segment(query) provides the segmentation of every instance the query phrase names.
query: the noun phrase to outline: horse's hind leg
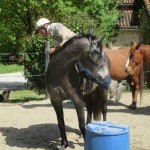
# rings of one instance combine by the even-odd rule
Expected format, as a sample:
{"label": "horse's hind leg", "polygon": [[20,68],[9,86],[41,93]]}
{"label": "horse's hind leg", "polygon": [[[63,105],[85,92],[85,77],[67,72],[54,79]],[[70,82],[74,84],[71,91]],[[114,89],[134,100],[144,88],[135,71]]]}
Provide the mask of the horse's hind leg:
{"label": "horse's hind leg", "polygon": [[137,84],[133,82],[133,81],[128,79],[127,81],[130,87],[132,94],[132,103],[127,107],[131,109],[136,109],[137,108],[136,103],[137,105],[137,96],[139,88],[138,83]]}
{"label": "horse's hind leg", "polygon": [[103,88],[102,91],[103,89],[102,98],[102,106],[101,110],[102,108],[103,121],[106,121],[108,119],[106,118],[107,112],[107,105],[108,93],[108,89]]}
{"label": "horse's hind leg", "polygon": [[107,103],[108,93],[108,89],[106,89],[100,86],[99,85],[95,91],[95,94],[93,98],[93,104],[94,102],[93,107],[93,116],[94,120],[101,120],[101,112],[103,116],[103,121],[106,121],[107,109]]}
{"label": "horse's hind leg", "polygon": [[90,93],[89,95],[87,95],[83,96],[83,101],[85,102],[87,111],[87,117],[86,124],[91,123],[92,119],[93,103],[93,101]]}
{"label": "horse's hind leg", "polygon": [[55,110],[57,116],[58,124],[60,130],[61,136],[61,148],[60,146],[59,150],[64,150],[68,145],[68,143],[65,130],[64,114],[63,111],[62,102],[57,102],[59,101],[56,102],[51,100],[53,106]]}

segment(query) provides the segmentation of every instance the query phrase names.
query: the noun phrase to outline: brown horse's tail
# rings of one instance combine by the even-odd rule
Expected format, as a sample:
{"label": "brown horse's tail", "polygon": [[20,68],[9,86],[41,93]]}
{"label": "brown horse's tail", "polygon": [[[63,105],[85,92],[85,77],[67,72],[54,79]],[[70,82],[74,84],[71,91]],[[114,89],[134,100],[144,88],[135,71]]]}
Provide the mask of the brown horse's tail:
{"label": "brown horse's tail", "polygon": [[95,91],[94,90],[94,94],[93,97],[94,95],[93,100],[94,100],[93,105],[93,119],[97,121],[101,120],[102,105],[102,100],[103,102],[102,98],[102,94],[103,94],[100,88],[101,87],[97,87]]}
{"label": "brown horse's tail", "polygon": [[143,72],[144,74],[143,69],[143,65],[142,67],[139,74],[139,84],[140,98],[140,104],[142,100],[142,96],[144,84],[144,76]]}

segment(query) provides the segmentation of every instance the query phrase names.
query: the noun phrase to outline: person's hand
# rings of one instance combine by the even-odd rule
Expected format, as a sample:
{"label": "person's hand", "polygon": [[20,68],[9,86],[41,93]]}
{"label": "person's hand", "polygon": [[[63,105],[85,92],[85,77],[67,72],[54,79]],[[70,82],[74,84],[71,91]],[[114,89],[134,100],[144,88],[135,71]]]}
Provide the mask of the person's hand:
{"label": "person's hand", "polygon": [[50,48],[49,54],[51,54],[55,52],[55,48]]}
{"label": "person's hand", "polygon": [[59,45],[60,47],[63,46],[64,43],[60,43]]}

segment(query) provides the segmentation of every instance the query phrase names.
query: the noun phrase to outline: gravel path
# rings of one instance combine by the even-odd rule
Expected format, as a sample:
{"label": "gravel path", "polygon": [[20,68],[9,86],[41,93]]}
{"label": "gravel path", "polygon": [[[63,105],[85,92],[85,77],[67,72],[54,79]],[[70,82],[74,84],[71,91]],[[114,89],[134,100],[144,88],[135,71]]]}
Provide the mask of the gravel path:
{"label": "gravel path", "polygon": [[22,72],[18,72],[16,73],[1,74],[0,75],[0,89],[11,89],[9,88],[14,89],[20,89],[24,88],[27,81],[26,80]]}
{"label": "gravel path", "polygon": [[[20,103],[16,104],[12,103],[0,103],[0,135],[0,150],[55,150],[58,145],[60,145],[60,135],[57,123],[55,112],[48,98],[42,101],[33,101],[25,103]],[[130,110],[125,107],[131,103],[131,93],[125,93],[119,103],[116,103],[114,100],[108,101],[108,111],[107,120],[112,122],[124,124],[129,126],[130,130],[130,150],[150,150],[150,129],[149,125],[150,121],[150,93],[144,93],[142,103],[138,102],[138,106],[137,110]],[[77,119],[76,112],[72,103],[64,103],[64,112],[66,127],[67,136],[69,141],[69,146],[66,150],[84,150],[84,144],[78,127],[78,123]]]}

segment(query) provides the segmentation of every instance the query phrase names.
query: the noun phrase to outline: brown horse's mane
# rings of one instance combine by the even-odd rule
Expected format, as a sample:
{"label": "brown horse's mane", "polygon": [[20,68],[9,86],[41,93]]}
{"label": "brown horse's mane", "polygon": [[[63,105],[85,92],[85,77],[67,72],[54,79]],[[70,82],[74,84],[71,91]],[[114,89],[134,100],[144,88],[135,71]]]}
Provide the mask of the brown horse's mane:
{"label": "brown horse's mane", "polygon": [[[141,49],[141,51],[144,51],[146,56],[147,55],[147,57],[149,56],[150,57],[150,45],[145,45],[143,44],[141,46],[140,49]],[[147,54],[146,54],[147,53]]]}
{"label": "brown horse's mane", "polygon": [[137,45],[136,43],[135,41],[134,43],[132,44],[137,46],[134,47],[134,49],[138,50],[139,49],[143,51],[149,51],[150,53],[150,45],[146,45],[141,43],[143,42],[139,42]]}
{"label": "brown horse's mane", "polygon": [[[144,79],[144,76],[143,65],[139,74],[139,80],[140,94],[140,98],[142,101],[142,93],[144,85],[144,81],[143,83]],[[147,45],[141,44],[140,49],[141,51],[148,52],[148,50],[150,54],[150,45]],[[144,61],[144,60],[143,59],[143,61]]]}
{"label": "brown horse's mane", "polygon": [[147,45],[141,44],[141,48],[140,46],[141,49],[149,50],[150,49],[150,45]]}

